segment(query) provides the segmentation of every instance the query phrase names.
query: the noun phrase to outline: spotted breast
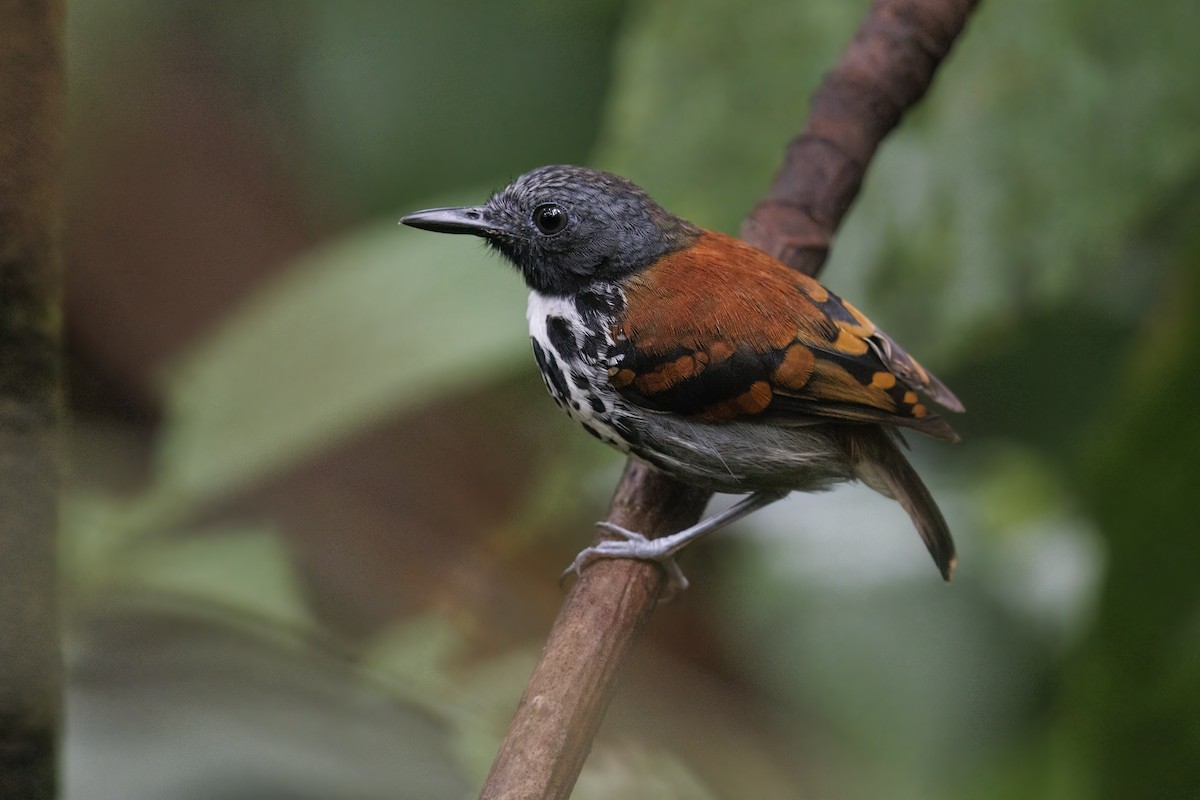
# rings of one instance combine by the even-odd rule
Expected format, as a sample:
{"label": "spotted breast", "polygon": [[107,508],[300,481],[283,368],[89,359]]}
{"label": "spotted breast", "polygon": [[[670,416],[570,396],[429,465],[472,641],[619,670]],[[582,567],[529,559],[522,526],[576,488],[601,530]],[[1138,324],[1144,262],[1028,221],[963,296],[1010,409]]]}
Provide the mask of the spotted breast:
{"label": "spotted breast", "polygon": [[560,297],[530,292],[527,313],[532,345],[537,365],[547,389],[557,405],[594,437],[626,453],[630,453],[641,437],[634,427],[635,410],[610,386],[609,375],[614,366],[611,358],[613,321],[625,302],[620,288],[612,284],[599,283],[573,297]]}

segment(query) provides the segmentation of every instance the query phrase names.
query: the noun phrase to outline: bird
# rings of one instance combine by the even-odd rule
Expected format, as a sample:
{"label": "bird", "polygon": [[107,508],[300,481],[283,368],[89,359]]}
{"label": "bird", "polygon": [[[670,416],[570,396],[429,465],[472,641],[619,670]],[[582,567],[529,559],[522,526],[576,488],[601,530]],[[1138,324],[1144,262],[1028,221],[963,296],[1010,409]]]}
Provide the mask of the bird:
{"label": "bird", "polygon": [[404,216],[399,223],[427,231],[478,236],[519,270],[530,291],[527,314],[534,358],[553,401],[595,438],[680,480],[711,491],[745,495],[733,505],[678,533],[653,539],[609,522],[596,523],[613,536],[581,551],[564,575],[579,572],[597,558],[633,558],[659,562],[668,574],[671,595],[688,585],[674,558],[685,546],[792,493],[824,490],[854,479],[901,503],[947,583],[957,562],[951,533],[936,501],[902,452],[904,428],[956,443],[958,434],[927,402],[961,413],[965,407],[948,388],[857,309],[813,279],[739,239],[698,226],[665,210],[638,185],[618,175],[581,166],[549,165],[524,173],[480,205],[422,210]]}

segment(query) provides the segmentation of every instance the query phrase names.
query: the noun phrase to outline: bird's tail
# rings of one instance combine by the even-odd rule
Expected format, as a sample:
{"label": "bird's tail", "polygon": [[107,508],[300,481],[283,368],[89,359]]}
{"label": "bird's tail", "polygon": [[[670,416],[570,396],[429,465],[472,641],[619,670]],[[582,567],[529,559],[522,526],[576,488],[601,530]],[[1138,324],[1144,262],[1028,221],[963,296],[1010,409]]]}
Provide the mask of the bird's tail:
{"label": "bird's tail", "polygon": [[875,490],[898,501],[910,517],[945,580],[949,582],[957,561],[954,543],[946,521],[929,491],[898,446],[894,433],[880,426],[864,425],[847,428],[849,449],[852,463],[858,478]]}

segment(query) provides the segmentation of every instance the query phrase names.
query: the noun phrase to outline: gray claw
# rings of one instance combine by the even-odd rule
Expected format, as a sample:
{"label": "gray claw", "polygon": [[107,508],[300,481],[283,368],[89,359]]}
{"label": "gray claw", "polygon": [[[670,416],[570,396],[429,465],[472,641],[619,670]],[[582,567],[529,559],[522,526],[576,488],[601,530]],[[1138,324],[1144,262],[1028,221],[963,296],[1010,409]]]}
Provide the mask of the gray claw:
{"label": "gray claw", "polygon": [[625,541],[603,541],[581,551],[560,577],[560,584],[572,571],[578,576],[586,566],[596,559],[605,558],[629,558],[652,561],[659,564],[665,571],[668,579],[665,592],[660,598],[660,602],[668,602],[688,587],[689,583],[672,554],[660,547],[656,547],[654,542],[643,535],[607,521],[597,522],[597,527],[621,537]]}

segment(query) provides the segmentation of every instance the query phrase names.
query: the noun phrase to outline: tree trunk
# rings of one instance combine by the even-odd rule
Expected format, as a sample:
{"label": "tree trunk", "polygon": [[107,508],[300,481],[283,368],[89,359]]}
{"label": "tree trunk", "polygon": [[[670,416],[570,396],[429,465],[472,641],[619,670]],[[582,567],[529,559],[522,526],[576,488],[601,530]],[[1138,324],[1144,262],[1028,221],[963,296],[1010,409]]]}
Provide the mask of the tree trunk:
{"label": "tree trunk", "polygon": [[60,369],[60,206],[63,8],[60,0],[0,0],[0,799],[41,800],[57,796],[59,723],[61,715],[61,675],[55,563],[59,472]]}

